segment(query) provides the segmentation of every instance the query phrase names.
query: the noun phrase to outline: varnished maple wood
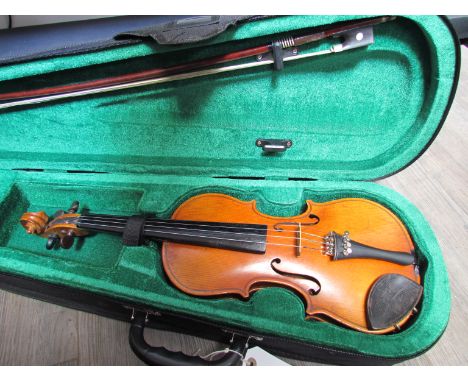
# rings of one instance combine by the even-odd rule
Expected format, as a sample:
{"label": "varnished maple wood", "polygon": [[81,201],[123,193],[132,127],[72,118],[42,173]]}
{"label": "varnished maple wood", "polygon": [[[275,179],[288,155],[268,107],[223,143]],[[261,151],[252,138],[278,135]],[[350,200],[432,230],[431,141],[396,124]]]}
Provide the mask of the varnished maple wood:
{"label": "varnished maple wood", "polygon": [[[348,259],[335,261],[329,256],[304,248],[298,256],[297,247],[296,226],[284,227],[284,238],[278,233],[267,235],[267,252],[263,255],[165,242],[162,251],[162,259],[165,270],[173,285],[191,295],[202,296],[239,295],[247,299],[255,290],[269,285],[289,288],[299,295],[305,302],[307,318],[332,319],[360,331],[379,334],[394,331],[394,327],[378,330],[369,330],[366,315],[366,303],[368,292],[375,281],[384,274],[393,273],[404,275],[419,284],[420,278],[412,265],[404,266],[380,260],[364,259]],[[320,217],[320,222],[313,226],[304,225],[301,231],[323,236],[332,230],[341,233],[349,230],[352,240],[382,249],[410,253],[414,248],[407,230],[393,213],[381,205],[366,199],[348,198],[322,203],[307,202],[307,209],[302,215],[291,217],[274,217],[263,214],[256,209],[255,201],[245,202],[223,194],[204,194],[189,199],[174,212],[172,218],[179,220],[219,221],[237,223],[266,224],[271,231],[278,222],[311,223],[311,213]],[[320,283],[321,289],[317,295],[310,295],[309,290],[318,287],[314,279]],[[406,316],[398,325],[402,326],[410,316]],[[274,245],[287,242],[291,247]],[[282,274],[273,270],[272,261]]]}
{"label": "varnished maple wood", "polygon": [[[348,230],[353,241],[384,250],[411,253],[414,249],[410,236],[401,222],[393,213],[383,206],[367,199],[351,198],[340,199],[324,203],[315,203],[309,200],[305,212],[295,217],[274,217],[259,212],[254,201],[246,202],[224,194],[203,194],[191,198],[179,206],[172,216],[172,220],[185,221],[257,224],[267,226],[266,251],[262,254],[165,241],[162,250],[162,262],[168,277],[175,286],[188,294],[200,296],[238,295],[246,299],[256,290],[270,286],[279,286],[292,290],[304,300],[307,319],[335,321],[359,331],[377,334],[387,333],[396,330],[394,326],[377,330],[369,330],[366,311],[368,293],[379,277],[388,274],[400,274],[420,284],[420,277],[413,265],[400,265],[387,261],[372,259],[349,259],[335,260],[320,250],[324,242],[323,237],[332,231],[342,234]],[[62,214],[51,221],[43,211],[36,213],[25,212],[20,220],[28,233],[47,237],[54,236],[60,239],[87,235],[88,231],[76,226],[80,214],[72,213]],[[261,240],[254,236],[236,233],[232,240]],[[396,325],[401,327],[410,317],[411,312]]]}
{"label": "varnished maple wood", "polygon": [[27,212],[22,215],[20,219],[20,222],[29,234],[41,235],[44,231],[47,225],[49,218],[43,210],[38,212]]}

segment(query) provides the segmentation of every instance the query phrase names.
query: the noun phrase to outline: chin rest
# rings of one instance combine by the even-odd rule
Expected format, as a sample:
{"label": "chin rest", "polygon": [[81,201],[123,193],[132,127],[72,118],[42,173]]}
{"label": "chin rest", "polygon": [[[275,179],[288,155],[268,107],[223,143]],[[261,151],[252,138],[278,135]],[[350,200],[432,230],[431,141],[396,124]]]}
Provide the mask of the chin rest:
{"label": "chin rest", "polygon": [[367,318],[372,329],[376,330],[383,329],[395,326],[413,310],[419,301],[422,295],[423,287],[407,277],[397,274],[387,274],[380,277],[373,285],[369,293],[367,304]]}

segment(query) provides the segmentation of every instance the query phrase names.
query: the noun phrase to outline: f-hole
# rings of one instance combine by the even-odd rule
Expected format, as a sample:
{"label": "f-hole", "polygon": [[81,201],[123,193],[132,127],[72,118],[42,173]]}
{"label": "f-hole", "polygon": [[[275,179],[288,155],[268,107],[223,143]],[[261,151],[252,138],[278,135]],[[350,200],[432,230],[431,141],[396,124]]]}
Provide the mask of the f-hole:
{"label": "f-hole", "polygon": [[280,258],[276,258],[272,260],[270,264],[272,269],[277,273],[283,276],[288,277],[303,279],[311,281],[316,284],[316,289],[312,288],[308,289],[308,293],[312,295],[316,295],[320,292],[321,288],[321,284],[320,283],[317,279],[312,276],[300,274],[293,273],[285,271],[279,269],[277,265],[281,263],[281,259]]}
{"label": "f-hole", "polygon": [[320,219],[317,215],[311,214],[308,216],[315,221],[309,223],[289,222],[281,222],[277,223],[272,227],[277,231],[281,232],[284,230],[283,226],[293,226],[297,227],[302,226],[311,226],[315,225],[319,223]]}
{"label": "f-hole", "polygon": [[309,218],[313,220],[311,223],[307,223],[310,225],[315,225],[319,223],[320,221],[320,217],[314,214],[309,214]]}

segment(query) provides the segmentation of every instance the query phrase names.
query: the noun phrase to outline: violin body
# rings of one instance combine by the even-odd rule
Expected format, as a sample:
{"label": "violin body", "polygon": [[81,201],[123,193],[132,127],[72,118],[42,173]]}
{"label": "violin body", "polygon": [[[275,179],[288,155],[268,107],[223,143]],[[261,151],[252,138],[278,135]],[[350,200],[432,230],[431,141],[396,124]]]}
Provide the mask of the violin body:
{"label": "violin body", "polygon": [[303,300],[306,318],[337,323],[365,333],[383,334],[398,330],[408,321],[421,297],[423,290],[411,238],[401,221],[389,209],[368,199],[348,198],[319,203],[308,200],[303,214],[291,217],[276,217],[267,215],[257,210],[255,201],[242,201],[225,194],[199,194],[187,200],[176,209],[171,218],[166,220],[139,215],[125,216],[77,213],[80,203],[74,202],[68,211],[58,210],[51,219],[44,211],[24,213],[20,221],[28,233],[48,238],[46,248],[72,248],[75,237],[83,237],[94,231],[121,234],[125,245],[143,245],[146,240],[162,241],[162,263],[167,276],[175,287],[190,295],[204,297],[235,296],[246,299],[257,290],[267,287],[282,287],[290,290]]}
{"label": "violin body", "polygon": [[[281,235],[267,235],[267,251],[263,254],[249,253],[168,242],[163,242],[162,259],[164,268],[171,282],[178,288],[191,295],[206,296],[236,295],[247,298],[258,289],[270,286],[286,287],[303,299],[307,318],[328,321],[333,320],[359,331],[382,334],[396,330],[395,326],[400,327],[410,318],[411,311],[393,326],[376,330],[369,329],[367,306],[368,295],[372,285],[384,274],[400,274],[420,285],[420,278],[417,268],[413,264],[405,265],[374,259],[348,259],[339,261],[315,251],[304,248],[298,253],[297,246],[297,235],[292,234],[286,239]],[[284,222],[302,223],[302,231],[324,236],[331,231],[341,232],[349,231],[353,240],[382,249],[412,253],[414,249],[411,238],[401,221],[390,211],[381,205],[367,199],[349,198],[318,203],[308,200],[305,212],[295,217],[276,217],[265,215],[257,210],[255,201],[246,202],[223,194],[205,194],[193,197],[181,204],[173,214],[172,219],[264,224],[274,233],[276,224]],[[283,227],[282,232],[298,230],[296,225]],[[274,243],[283,244],[287,239],[292,246],[270,245]]]}

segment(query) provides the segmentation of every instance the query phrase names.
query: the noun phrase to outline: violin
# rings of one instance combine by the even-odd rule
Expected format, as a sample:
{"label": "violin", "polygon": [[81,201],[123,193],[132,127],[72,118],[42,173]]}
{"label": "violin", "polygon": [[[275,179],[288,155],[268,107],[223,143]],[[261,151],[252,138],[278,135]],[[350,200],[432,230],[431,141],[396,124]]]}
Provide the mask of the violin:
{"label": "violin", "polygon": [[304,302],[306,318],[334,323],[366,333],[383,334],[400,330],[415,312],[423,291],[413,243],[403,223],[387,208],[373,201],[360,198],[347,198],[318,203],[308,200],[305,211],[299,215],[290,217],[278,217],[266,215],[257,209],[255,201],[243,201],[224,194],[208,193],[189,198],[177,208],[169,220],[140,215],[129,216],[98,214],[78,214],[79,202],[74,202],[68,211],[59,211],[50,218],[44,211],[24,213],[19,220],[28,233],[47,238],[46,248],[72,248],[75,237],[82,237],[94,232],[105,232],[122,235],[125,245],[142,245],[147,240],[162,241],[161,255],[163,267],[171,283],[177,288],[190,295],[204,297],[236,296],[246,299],[259,289],[273,286],[287,288],[299,296]]}

